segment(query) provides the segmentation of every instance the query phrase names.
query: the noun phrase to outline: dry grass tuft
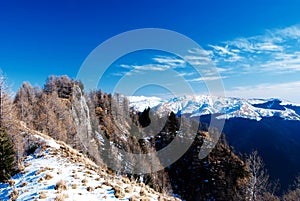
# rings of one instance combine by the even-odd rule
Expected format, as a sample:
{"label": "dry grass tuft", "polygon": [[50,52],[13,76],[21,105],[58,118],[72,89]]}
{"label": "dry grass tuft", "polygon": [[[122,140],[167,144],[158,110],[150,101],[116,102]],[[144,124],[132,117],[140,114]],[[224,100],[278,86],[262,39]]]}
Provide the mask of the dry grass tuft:
{"label": "dry grass tuft", "polygon": [[15,201],[18,197],[19,195],[19,191],[18,190],[14,188],[11,194],[10,193],[10,197],[11,201]]}
{"label": "dry grass tuft", "polygon": [[140,191],[140,196],[146,196],[147,194],[147,192],[142,188]]}
{"label": "dry grass tuft", "polygon": [[69,198],[69,195],[65,193],[63,194],[61,194],[56,197],[54,201],[63,201],[67,198]]}
{"label": "dry grass tuft", "polygon": [[77,189],[77,187],[78,187],[76,183],[72,184],[71,188],[72,186],[72,189]]}
{"label": "dry grass tuft", "polygon": [[27,186],[28,183],[27,182],[23,182],[21,185],[21,187],[23,187]]}
{"label": "dry grass tuft", "polygon": [[115,192],[114,194],[116,198],[122,199],[126,196],[125,195],[124,189],[119,186],[114,186],[113,188]]}
{"label": "dry grass tuft", "polygon": [[130,197],[129,200],[130,201],[140,201],[139,197],[138,197],[134,195],[135,196]]}
{"label": "dry grass tuft", "polygon": [[113,187],[113,186],[107,179],[103,184],[107,186]]}
{"label": "dry grass tuft", "polygon": [[151,199],[146,197],[142,197],[138,200],[143,201],[151,201]]}
{"label": "dry grass tuft", "polygon": [[47,196],[46,192],[42,191],[43,192],[39,192],[39,199],[46,199],[47,197]]}
{"label": "dry grass tuft", "polygon": [[75,174],[71,176],[75,179],[79,179],[79,176],[76,174]]}
{"label": "dry grass tuft", "polygon": [[131,187],[126,187],[125,189],[125,193],[130,194],[132,194],[133,190]]}
{"label": "dry grass tuft", "polygon": [[60,192],[63,191],[67,190],[67,186],[66,181],[61,180],[58,182],[57,183],[54,189]]}
{"label": "dry grass tuft", "polygon": [[89,192],[93,192],[94,190],[94,188],[89,186],[88,188],[87,186],[87,191]]}
{"label": "dry grass tuft", "polygon": [[45,179],[47,180],[51,180],[53,177],[50,173],[46,173]]}
{"label": "dry grass tuft", "polygon": [[55,201],[64,201],[65,199],[62,195],[58,195],[54,200]]}
{"label": "dry grass tuft", "polygon": [[122,178],[122,182],[126,184],[130,184],[132,182],[127,178]]}
{"label": "dry grass tuft", "polygon": [[91,175],[92,173],[92,172],[88,170],[85,172],[87,175]]}
{"label": "dry grass tuft", "polygon": [[44,169],[41,169],[35,173],[36,176],[45,171]]}
{"label": "dry grass tuft", "polygon": [[25,170],[25,166],[23,165],[19,165],[18,168],[20,172],[23,172]]}
{"label": "dry grass tuft", "polygon": [[87,186],[88,181],[85,177],[82,181],[83,186]]}
{"label": "dry grass tuft", "polygon": [[7,182],[11,187],[15,185],[15,181],[13,180],[8,180]]}

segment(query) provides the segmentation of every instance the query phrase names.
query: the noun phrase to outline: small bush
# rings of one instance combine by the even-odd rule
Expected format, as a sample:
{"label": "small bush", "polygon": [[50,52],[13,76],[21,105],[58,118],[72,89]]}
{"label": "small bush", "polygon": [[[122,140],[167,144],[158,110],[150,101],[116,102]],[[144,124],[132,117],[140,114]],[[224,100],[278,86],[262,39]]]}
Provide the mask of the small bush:
{"label": "small bush", "polygon": [[75,184],[72,184],[72,189],[77,189],[77,184],[73,183]]}

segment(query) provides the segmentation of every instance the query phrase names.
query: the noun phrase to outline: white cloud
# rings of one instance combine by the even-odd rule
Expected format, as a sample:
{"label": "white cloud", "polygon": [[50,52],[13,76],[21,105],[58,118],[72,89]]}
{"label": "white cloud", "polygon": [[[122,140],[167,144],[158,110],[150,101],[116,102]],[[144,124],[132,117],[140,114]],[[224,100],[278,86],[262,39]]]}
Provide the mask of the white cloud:
{"label": "white cloud", "polygon": [[280,29],[276,30],[275,35],[277,35],[281,36],[285,38],[298,39],[299,41],[300,35],[300,26],[298,25],[293,25],[295,26],[286,27],[288,28]]}
{"label": "white cloud", "polygon": [[201,77],[188,80],[190,82],[201,82],[210,81],[219,80],[227,78],[226,76],[204,76],[206,77]]}
{"label": "white cloud", "polygon": [[247,86],[237,87],[232,90],[230,90],[226,91],[226,96],[234,97],[251,98],[280,98],[288,100],[296,103],[300,103],[300,97],[299,93],[300,89],[300,81],[295,81],[297,82],[275,83],[277,84],[271,83],[267,83],[261,84],[254,86]]}
{"label": "white cloud", "polygon": [[205,56],[211,56],[213,55],[213,51],[209,50],[202,49],[196,48],[192,49],[187,51],[189,52],[187,53],[199,55],[200,57],[200,55]]}
{"label": "white cloud", "polygon": [[229,49],[228,45],[225,46],[225,47],[214,45],[208,45],[211,47],[215,50],[221,55],[235,55],[235,53],[231,52]]}
{"label": "white cloud", "polygon": [[153,58],[154,61],[159,63],[162,64],[169,65],[167,66],[174,67],[184,67],[185,65],[185,60],[173,57],[165,56],[161,56]]}
{"label": "white cloud", "polygon": [[164,71],[170,68],[168,65],[152,64],[148,64],[144,65],[132,65],[132,68],[139,71]]}
{"label": "white cloud", "polygon": [[193,72],[186,72],[182,73],[178,73],[177,75],[183,77],[187,77],[195,75],[195,73]]}
{"label": "white cloud", "polygon": [[[213,60],[218,67],[232,67],[238,72],[240,71],[250,73],[264,72],[275,73],[288,73],[298,71],[300,71],[300,26],[297,25],[281,29],[266,30],[265,34],[244,38],[238,38],[234,40],[221,43],[221,45],[208,45],[213,51],[214,56]],[[243,68],[247,65],[247,69]]]}

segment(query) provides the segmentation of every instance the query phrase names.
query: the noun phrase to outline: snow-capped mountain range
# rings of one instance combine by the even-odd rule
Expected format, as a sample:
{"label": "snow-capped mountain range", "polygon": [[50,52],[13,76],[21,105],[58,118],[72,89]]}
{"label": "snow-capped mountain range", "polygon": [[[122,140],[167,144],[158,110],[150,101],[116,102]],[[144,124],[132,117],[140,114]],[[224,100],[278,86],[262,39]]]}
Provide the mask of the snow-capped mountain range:
{"label": "snow-capped mountain range", "polygon": [[224,97],[217,97],[205,95],[201,95],[197,96],[186,96],[169,99],[162,99],[158,97],[133,96],[129,96],[130,107],[136,110],[141,111],[148,107],[152,108],[156,112],[161,115],[162,115],[171,111],[178,114],[186,114],[192,117],[198,117],[203,115],[216,114],[218,119],[242,118],[253,119],[259,121],[265,117],[280,117],[287,120],[300,120],[300,105],[277,99],[248,99]]}

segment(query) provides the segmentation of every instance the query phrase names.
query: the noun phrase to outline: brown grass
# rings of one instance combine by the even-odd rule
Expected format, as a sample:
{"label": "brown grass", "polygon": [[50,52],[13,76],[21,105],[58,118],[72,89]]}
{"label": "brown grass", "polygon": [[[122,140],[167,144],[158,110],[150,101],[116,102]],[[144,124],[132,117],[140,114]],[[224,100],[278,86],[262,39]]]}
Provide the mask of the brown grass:
{"label": "brown grass", "polygon": [[115,192],[114,194],[116,198],[118,198],[122,199],[126,196],[125,195],[124,189],[118,186],[114,186],[113,188]]}
{"label": "brown grass", "polygon": [[127,178],[122,178],[122,182],[126,184],[130,184],[132,182]]}
{"label": "brown grass", "polygon": [[92,172],[88,170],[84,173],[91,175],[92,173]]}
{"label": "brown grass", "polygon": [[77,189],[77,184],[75,183],[73,184],[72,185],[72,189]]}
{"label": "brown grass", "polygon": [[107,179],[103,184],[107,186],[111,186],[112,187],[113,186]]}
{"label": "brown grass", "polygon": [[11,187],[15,185],[15,181],[13,180],[8,180],[7,182]]}
{"label": "brown grass", "polygon": [[47,197],[47,196],[46,192],[42,191],[43,192],[39,192],[39,199],[46,199]]}
{"label": "brown grass", "polygon": [[75,179],[79,179],[79,176],[76,174],[75,174],[71,176]]}
{"label": "brown grass", "polygon": [[93,192],[94,190],[94,188],[89,186],[88,188],[87,186],[87,191],[89,192]]}
{"label": "brown grass", "polygon": [[125,189],[125,193],[130,194],[132,194],[133,190],[131,187],[126,187]]}
{"label": "brown grass", "polygon": [[140,195],[142,196],[146,196],[147,194],[147,192],[142,188],[140,191]]}
{"label": "brown grass", "polygon": [[139,197],[138,197],[134,195],[135,196],[130,197],[129,200],[130,201],[140,201]]}
{"label": "brown grass", "polygon": [[41,173],[45,171],[44,169],[41,169],[35,173],[35,175],[39,175]]}
{"label": "brown grass", "polygon": [[56,196],[57,197],[53,200],[56,201],[64,201],[65,199],[64,195],[60,195]]}
{"label": "brown grass", "polygon": [[138,200],[143,201],[151,201],[151,199],[146,197],[142,197]]}
{"label": "brown grass", "polygon": [[19,191],[18,190],[14,188],[11,194],[10,195],[11,200],[14,201],[18,198],[19,195]]}
{"label": "brown grass", "polygon": [[25,170],[25,166],[23,165],[19,165],[18,168],[20,172],[23,172]]}
{"label": "brown grass", "polygon": [[60,192],[66,190],[67,190],[67,186],[66,181],[61,180],[59,181],[58,181],[54,189]]}
{"label": "brown grass", "polygon": [[83,186],[86,186],[88,182],[88,181],[85,177],[82,181]]}
{"label": "brown grass", "polygon": [[21,187],[23,187],[27,186],[28,183],[27,182],[23,182],[21,185]]}
{"label": "brown grass", "polygon": [[51,180],[53,177],[51,174],[47,173],[46,174],[45,179],[47,180]]}

